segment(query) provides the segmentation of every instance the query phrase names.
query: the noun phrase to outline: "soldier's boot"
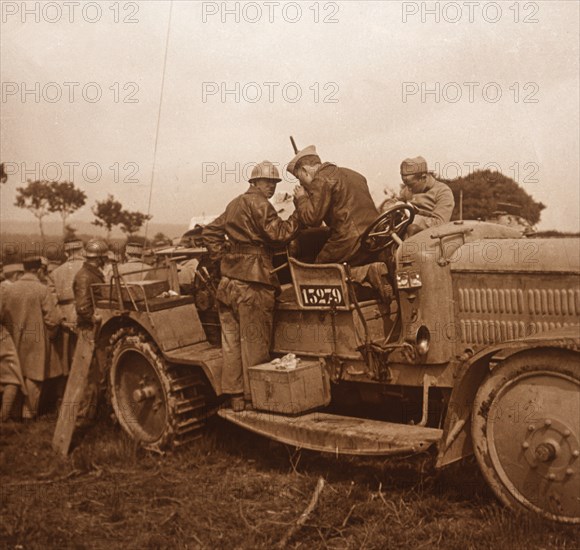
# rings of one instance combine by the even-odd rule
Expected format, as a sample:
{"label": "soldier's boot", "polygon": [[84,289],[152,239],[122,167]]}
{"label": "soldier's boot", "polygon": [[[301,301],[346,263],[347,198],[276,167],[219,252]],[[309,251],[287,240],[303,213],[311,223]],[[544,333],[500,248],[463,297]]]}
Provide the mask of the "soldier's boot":
{"label": "soldier's boot", "polygon": [[10,384],[5,386],[2,397],[1,417],[1,421],[4,422],[8,421],[11,417],[12,412],[18,393],[19,389],[17,385]]}
{"label": "soldier's boot", "polygon": [[245,404],[246,402],[243,394],[234,394],[236,395],[232,395],[230,399],[230,403],[231,407],[234,412],[241,412],[245,410]]}

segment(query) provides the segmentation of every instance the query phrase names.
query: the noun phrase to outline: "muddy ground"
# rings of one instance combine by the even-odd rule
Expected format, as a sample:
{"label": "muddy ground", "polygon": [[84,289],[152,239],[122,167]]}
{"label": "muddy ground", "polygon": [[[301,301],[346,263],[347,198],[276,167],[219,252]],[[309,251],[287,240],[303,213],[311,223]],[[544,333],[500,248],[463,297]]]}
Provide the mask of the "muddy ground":
{"label": "muddy ground", "polygon": [[[218,418],[211,421],[204,438],[179,451],[163,457],[136,448],[112,422],[102,422],[87,432],[68,460],[58,459],[50,449],[54,420],[46,417],[32,424],[7,423],[0,428],[0,548],[34,549],[39,548],[79,549],[148,548],[271,548],[396,549],[400,548],[499,549],[580,549],[580,529],[546,523],[536,518],[511,513],[498,504],[479,475],[472,461],[434,475],[427,456],[396,460],[343,458],[296,450],[242,431]],[[307,508],[320,478],[325,482],[314,509],[300,526],[296,523]]]}

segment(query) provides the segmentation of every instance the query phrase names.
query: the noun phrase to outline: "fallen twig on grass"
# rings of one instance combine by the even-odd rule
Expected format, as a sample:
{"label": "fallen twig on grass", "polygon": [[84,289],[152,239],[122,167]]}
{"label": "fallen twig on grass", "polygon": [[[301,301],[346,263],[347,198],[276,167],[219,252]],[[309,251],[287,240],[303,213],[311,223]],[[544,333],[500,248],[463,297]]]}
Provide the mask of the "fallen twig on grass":
{"label": "fallen twig on grass", "polygon": [[347,524],[357,504],[354,504],[350,509],[347,515],[343,521],[341,525],[342,528],[346,527]]}
{"label": "fallen twig on grass", "polygon": [[284,548],[298,530],[299,528],[303,526],[307,519],[316,506],[320,495],[324,487],[325,482],[323,477],[319,477],[317,484],[311,499],[308,505],[296,522],[286,533],[279,543],[277,548]]}
{"label": "fallen twig on grass", "polygon": [[243,521],[248,528],[256,532],[260,532],[259,531],[256,526],[251,525],[244,515],[241,502],[238,502],[239,508],[240,516]]}
{"label": "fallen twig on grass", "polygon": [[172,520],[178,515],[178,511],[177,510],[173,510],[159,525],[161,528]]}
{"label": "fallen twig on grass", "polygon": [[30,480],[28,481],[8,483],[3,485],[5,487],[32,486],[37,485],[44,485],[48,484],[57,483],[61,481],[64,481],[76,476],[82,475],[82,473],[77,470],[73,470],[67,474],[53,479]]}

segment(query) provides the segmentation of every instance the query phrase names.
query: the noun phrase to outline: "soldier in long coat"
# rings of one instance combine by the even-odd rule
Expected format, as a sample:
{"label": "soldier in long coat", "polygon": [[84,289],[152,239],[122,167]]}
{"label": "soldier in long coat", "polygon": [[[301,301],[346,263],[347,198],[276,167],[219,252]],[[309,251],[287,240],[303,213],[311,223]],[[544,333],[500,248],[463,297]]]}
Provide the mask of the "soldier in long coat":
{"label": "soldier in long coat", "polygon": [[[16,349],[10,333],[4,325],[0,323],[0,387],[2,390],[2,406],[0,416],[2,422],[7,421],[10,417],[20,389],[25,396],[26,391],[20,363]],[[0,311],[1,311],[3,300],[3,294],[7,288],[15,282],[23,273],[24,269],[22,264],[11,264],[4,267],[2,271],[4,279],[0,284]]]}
{"label": "soldier in long coat", "polygon": [[43,266],[39,257],[31,257],[24,260],[24,273],[21,278],[6,289],[3,298],[0,319],[11,335],[17,350],[21,365],[29,401],[30,415],[33,419],[38,411],[38,404],[43,381],[49,376],[49,360],[50,356],[49,339],[54,338],[64,317],[57,302],[55,293],[45,284],[40,281],[39,273]]}
{"label": "soldier in long coat", "polygon": [[64,322],[57,339],[52,342],[51,364],[50,371],[53,376],[67,376],[72,362],[72,357],[76,340],[76,329],[77,317],[74,298],[73,287],[74,277],[81,268],[84,261],[84,245],[80,239],[72,239],[64,242],[64,251],[67,258],[63,264],[53,270],[49,277],[49,283],[53,286],[60,307],[64,316]]}

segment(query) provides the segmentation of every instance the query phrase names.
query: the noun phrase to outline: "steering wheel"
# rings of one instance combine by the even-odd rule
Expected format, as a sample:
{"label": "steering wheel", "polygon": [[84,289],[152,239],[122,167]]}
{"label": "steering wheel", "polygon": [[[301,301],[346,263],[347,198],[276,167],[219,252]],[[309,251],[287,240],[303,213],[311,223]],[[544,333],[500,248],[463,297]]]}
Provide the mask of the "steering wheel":
{"label": "steering wheel", "polygon": [[390,207],[375,220],[365,231],[361,237],[361,247],[366,251],[372,253],[382,251],[391,245],[395,241],[394,234],[400,240],[408,226],[413,222],[415,215],[415,209],[410,203],[397,203]]}

